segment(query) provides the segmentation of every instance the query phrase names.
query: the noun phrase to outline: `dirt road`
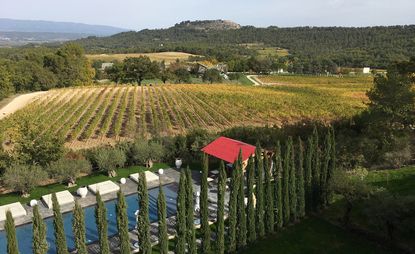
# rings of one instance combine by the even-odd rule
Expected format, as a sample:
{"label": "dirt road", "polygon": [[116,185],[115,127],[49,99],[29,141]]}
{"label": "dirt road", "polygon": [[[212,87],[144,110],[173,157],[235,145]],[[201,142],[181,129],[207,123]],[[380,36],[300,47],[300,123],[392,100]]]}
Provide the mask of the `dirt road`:
{"label": "dirt road", "polygon": [[258,76],[256,75],[247,75],[247,77],[250,81],[254,83],[254,86],[259,86],[264,84],[256,78]]}
{"label": "dirt road", "polygon": [[47,93],[46,91],[42,91],[40,92],[36,92],[25,94],[18,96],[11,101],[7,105],[0,109],[0,120],[22,108],[31,102],[39,96],[43,95],[43,94]]}

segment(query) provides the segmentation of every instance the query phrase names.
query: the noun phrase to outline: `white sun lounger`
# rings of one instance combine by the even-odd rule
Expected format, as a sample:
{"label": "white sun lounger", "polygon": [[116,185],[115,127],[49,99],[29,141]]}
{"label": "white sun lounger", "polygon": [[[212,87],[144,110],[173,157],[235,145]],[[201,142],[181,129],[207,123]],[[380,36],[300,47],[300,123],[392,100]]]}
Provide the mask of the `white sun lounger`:
{"label": "white sun lounger", "polygon": [[0,206],[0,221],[2,221],[6,220],[6,212],[10,210],[11,213],[13,218],[17,218],[18,217],[27,215],[27,213],[23,206],[22,206],[20,202],[16,202],[11,204]]}
{"label": "white sun lounger", "polygon": [[110,193],[117,192],[120,188],[117,184],[112,181],[108,180],[100,183],[89,185],[88,188],[91,192],[95,194],[99,191],[100,195],[104,195]]}
{"label": "white sun lounger", "polygon": [[[67,190],[59,192],[56,193],[57,200],[60,206],[69,204],[74,203],[74,198],[72,194]],[[42,200],[45,204],[47,208],[51,209],[53,208],[52,201],[52,194],[50,194],[42,196]]]}
{"label": "white sun lounger", "polygon": [[[145,171],[145,174],[147,183],[149,182],[158,181],[159,179],[159,177],[154,173],[149,171]],[[130,175],[130,179],[131,179],[137,183],[138,183],[139,177],[139,173],[135,173]]]}

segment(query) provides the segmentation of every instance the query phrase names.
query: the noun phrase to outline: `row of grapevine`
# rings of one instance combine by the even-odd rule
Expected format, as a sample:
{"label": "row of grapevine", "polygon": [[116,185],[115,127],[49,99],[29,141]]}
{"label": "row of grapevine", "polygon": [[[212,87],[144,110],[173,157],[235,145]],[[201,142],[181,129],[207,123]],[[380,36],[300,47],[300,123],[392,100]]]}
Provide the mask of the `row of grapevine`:
{"label": "row of grapevine", "polygon": [[99,95],[93,92],[95,91],[91,89],[87,94],[85,94],[81,100],[81,103],[79,103],[77,108],[73,111],[68,112],[68,116],[66,116],[66,120],[63,125],[58,128],[58,135],[60,135],[66,138],[73,126],[79,119],[82,115],[86,108],[88,108],[94,99],[95,100],[98,96]]}
{"label": "row of grapevine", "polygon": [[131,90],[130,88],[124,88],[124,93],[122,97],[120,106],[118,110],[117,116],[113,125],[113,129],[112,134],[117,137],[120,135],[123,122],[123,121],[125,118],[124,116],[128,103],[129,94]]}
{"label": "row of grapevine", "polygon": [[122,89],[116,89],[116,95],[110,105],[105,115],[105,117],[100,128],[99,127],[98,134],[100,136],[105,136],[108,132],[110,128],[112,121],[115,116],[115,112],[118,107],[118,105],[120,101],[122,93]]}
{"label": "row of grapevine", "polygon": [[97,108],[101,105],[105,97],[107,88],[99,90],[93,92],[99,95],[87,109],[81,117],[77,124],[76,124],[74,129],[69,133],[68,138],[70,140],[78,139],[85,128],[95,112],[96,112]]}
{"label": "row of grapevine", "polygon": [[137,125],[136,112],[137,98],[138,88],[134,87],[130,96],[127,109],[128,109],[127,117],[127,121],[123,134],[125,136],[134,137],[136,132]]}
{"label": "row of grapevine", "polygon": [[97,112],[96,113],[87,125],[84,131],[81,135],[80,138],[81,140],[91,138],[93,137],[98,126],[104,116],[106,110],[115,94],[114,92],[114,88],[112,88],[107,92],[105,97]]}

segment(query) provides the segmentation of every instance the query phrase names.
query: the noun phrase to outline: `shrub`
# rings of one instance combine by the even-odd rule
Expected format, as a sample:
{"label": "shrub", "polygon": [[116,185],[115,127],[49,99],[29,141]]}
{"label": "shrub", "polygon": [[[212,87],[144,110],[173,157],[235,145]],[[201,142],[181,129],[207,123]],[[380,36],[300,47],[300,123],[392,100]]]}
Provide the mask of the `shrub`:
{"label": "shrub", "polygon": [[11,167],[7,168],[4,174],[2,179],[6,188],[16,191],[20,193],[24,196],[29,196],[31,191],[43,181],[47,179],[47,174],[40,166],[30,165],[18,164]]}
{"label": "shrub", "polygon": [[91,172],[92,167],[89,161],[85,160],[76,160],[63,158],[57,161],[52,162],[47,170],[50,176],[60,182],[64,183],[68,183],[68,186],[75,185],[77,177],[82,173],[87,173]]}
{"label": "shrub", "polygon": [[133,164],[137,164],[146,165],[147,167],[151,167],[154,160],[155,161],[159,161],[163,158],[164,154],[164,148],[160,143],[149,141],[151,142],[141,140],[137,141],[131,145],[129,153],[129,158],[131,163]]}
{"label": "shrub", "polygon": [[96,164],[97,168],[101,171],[103,171],[107,172],[110,177],[115,177],[116,175],[115,169],[124,166],[126,162],[126,157],[125,153],[121,150],[117,148],[100,148],[102,149],[97,149],[93,154],[93,159]]}

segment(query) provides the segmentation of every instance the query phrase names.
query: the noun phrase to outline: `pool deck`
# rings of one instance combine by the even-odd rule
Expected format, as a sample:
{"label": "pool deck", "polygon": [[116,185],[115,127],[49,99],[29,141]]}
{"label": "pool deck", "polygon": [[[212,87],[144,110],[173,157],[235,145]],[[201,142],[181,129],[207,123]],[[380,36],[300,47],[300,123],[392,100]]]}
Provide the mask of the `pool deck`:
{"label": "pool deck", "polygon": [[[85,198],[81,198],[75,193],[71,193],[78,202],[82,207],[86,207],[91,206],[96,204],[96,199],[94,194],[89,191]],[[15,225],[17,226],[25,224],[32,222],[33,208],[26,204],[22,204],[25,209],[26,209],[27,213],[25,216],[20,216],[14,219],[15,221]],[[179,172],[173,169],[168,169],[164,171],[164,175],[161,177],[162,185],[172,183],[179,179]],[[133,181],[129,179],[126,179],[126,184],[122,185],[118,182],[115,183],[119,185],[121,190],[126,195],[137,193],[137,184]],[[47,218],[53,216],[53,210],[48,208],[42,201],[38,200],[38,205],[40,213],[43,218]],[[111,200],[116,198],[118,192],[113,192],[103,195],[102,196],[102,200],[105,201]],[[62,213],[73,211],[74,203],[70,204],[63,205],[60,207]],[[158,181],[147,182],[148,189],[160,186]],[[3,220],[0,224],[0,230],[3,230],[5,222]]]}

